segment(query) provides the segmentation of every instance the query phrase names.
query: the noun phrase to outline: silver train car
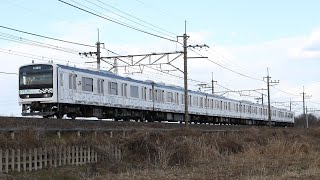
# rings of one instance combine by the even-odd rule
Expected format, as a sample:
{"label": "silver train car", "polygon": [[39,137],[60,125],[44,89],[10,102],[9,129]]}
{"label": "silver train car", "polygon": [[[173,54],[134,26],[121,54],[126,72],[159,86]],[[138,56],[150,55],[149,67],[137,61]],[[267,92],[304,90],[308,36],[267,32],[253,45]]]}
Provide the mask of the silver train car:
{"label": "silver train car", "polygon": [[[109,119],[129,121],[131,119],[138,121],[171,121],[184,122],[184,89],[176,86],[169,86],[162,83],[155,83],[152,81],[142,81],[116,75],[110,72],[84,69],[57,64],[31,64],[20,67],[19,72],[19,103],[22,107],[22,116],[32,116],[34,115],[46,117],[56,116],[57,118],[61,118],[65,115],[73,119],[77,117],[95,117],[99,119]],[[231,99],[216,95],[193,91],[189,91],[189,122],[198,123],[228,124],[251,125],[268,125],[268,111],[267,106],[246,101],[242,101]],[[285,109],[281,109],[272,107],[272,125],[277,126],[292,126],[294,122],[294,113]]]}

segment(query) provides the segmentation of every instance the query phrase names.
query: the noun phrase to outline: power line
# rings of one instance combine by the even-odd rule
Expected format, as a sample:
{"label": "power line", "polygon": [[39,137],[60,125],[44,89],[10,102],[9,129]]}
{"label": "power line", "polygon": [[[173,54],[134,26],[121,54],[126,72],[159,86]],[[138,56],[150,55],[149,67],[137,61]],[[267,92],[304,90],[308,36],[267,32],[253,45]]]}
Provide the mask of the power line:
{"label": "power line", "polygon": [[[206,58],[207,60],[227,70],[234,73],[247,78],[255,80],[265,82],[262,80],[257,78],[251,77],[242,73],[240,73],[229,68],[214,61],[208,58]],[[204,56],[197,52],[192,49],[191,49],[193,52],[202,57],[204,57]]]}
{"label": "power line", "polygon": [[149,32],[135,27],[133,26],[128,25],[124,23],[120,22],[117,21],[98,14],[85,9],[81,8],[77,6],[61,0],[57,0],[65,4],[80,10],[93,15],[101,18],[112,22],[128,28],[144,33],[152,36],[164,39],[169,41],[176,42],[176,40],[173,40],[156,34],[152,33]]}
{"label": "power line", "polygon": [[[99,5],[88,0],[85,0],[85,1],[98,7],[102,9],[112,13],[122,18],[127,20],[144,27],[154,31],[165,35],[171,37],[176,38],[168,34],[155,29],[147,26],[131,19],[119,14],[109,10]],[[151,26],[155,26],[151,24],[144,21],[141,22],[143,22],[147,24],[150,24]],[[101,3],[106,5],[108,5],[104,3],[100,1],[98,1]],[[80,4],[72,0],[71,1],[76,3],[78,4]],[[123,14],[124,12],[121,11]],[[158,28],[159,30],[159,27],[155,27]],[[140,19],[138,20],[141,21]],[[117,10],[119,11],[121,10]],[[95,12],[97,12],[96,10]],[[126,12],[125,14],[127,14]],[[132,15],[131,17],[133,17]],[[136,17],[135,19],[137,19]]]}
{"label": "power line", "polygon": [[[42,61],[52,60],[64,62],[76,64],[80,64],[79,63],[70,61],[68,61],[60,59],[54,58],[43,56],[36,55],[28,53],[21,52],[8,49],[6,49],[0,48],[0,53],[4,53],[14,55],[23,57],[27,58],[34,59]],[[45,60],[46,59],[48,60]]]}
{"label": "power line", "polygon": [[108,4],[100,0],[96,0],[99,2],[102,4],[103,4],[122,13],[135,19],[140,21],[144,23],[152,26],[159,29],[169,33],[175,36],[177,36],[177,34],[173,33],[162,28],[158,26],[152,24],[137,17],[123,11],[117,8],[115,8],[115,7]]}
{"label": "power line", "polygon": [[14,75],[18,75],[18,73],[4,72],[0,72],[0,74]]}
{"label": "power line", "polygon": [[292,96],[300,97],[301,96],[291,93],[287,92],[273,86],[272,85],[273,88],[279,91]]}
{"label": "power line", "polygon": [[9,41],[19,43],[28,45],[38,47],[46,48],[51,49],[68,53],[75,54],[79,54],[77,53],[81,51],[80,50],[76,50],[74,49],[61,47],[54,45],[40,42],[23,38],[21,37],[16,36],[4,33],[0,33],[0,39]]}
{"label": "power line", "polygon": [[42,35],[37,34],[24,31],[8,27],[4,26],[1,26],[0,24],[0,28],[1,28],[14,31],[26,34],[35,36],[48,39],[57,41],[71,44],[83,46],[90,47],[94,47],[96,46],[84,44],[70,41],[54,38]]}

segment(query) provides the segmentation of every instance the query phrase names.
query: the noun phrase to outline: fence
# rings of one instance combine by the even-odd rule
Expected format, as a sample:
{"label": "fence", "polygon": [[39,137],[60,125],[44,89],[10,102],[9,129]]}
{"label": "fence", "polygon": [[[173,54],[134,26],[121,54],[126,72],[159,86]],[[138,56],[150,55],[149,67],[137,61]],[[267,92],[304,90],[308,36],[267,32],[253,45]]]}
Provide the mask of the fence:
{"label": "fence", "polygon": [[88,163],[92,163],[100,161],[111,160],[121,160],[121,149],[116,146],[104,146],[100,145],[98,146],[64,146],[44,148],[22,149],[0,149],[0,173],[4,172],[7,173],[11,171],[15,171],[19,172],[24,171],[32,171],[41,169],[49,167],[55,167],[67,165],[80,165]]}

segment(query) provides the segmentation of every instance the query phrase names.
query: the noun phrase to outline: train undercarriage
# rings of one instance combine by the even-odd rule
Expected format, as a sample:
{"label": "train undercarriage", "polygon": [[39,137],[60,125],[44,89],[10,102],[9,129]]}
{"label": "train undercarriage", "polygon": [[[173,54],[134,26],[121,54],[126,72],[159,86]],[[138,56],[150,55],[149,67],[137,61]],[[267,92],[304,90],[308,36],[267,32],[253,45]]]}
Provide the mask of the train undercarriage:
{"label": "train undercarriage", "polygon": [[[142,122],[159,122],[163,121],[184,123],[184,114],[180,113],[166,112],[155,111],[135,109],[131,109],[115,107],[106,107],[87,105],[70,104],[44,103],[34,102],[28,105],[26,104],[22,105],[22,116],[37,115],[42,116],[45,118],[56,116],[59,119],[66,115],[68,117],[74,119],[77,117],[95,117],[99,119],[113,119],[116,121],[128,121],[132,120]],[[228,117],[212,116],[189,114],[189,118],[188,122],[196,124],[209,124],[232,125],[244,125],[265,126],[269,125],[268,120],[260,120],[237,118]],[[280,126],[284,127],[289,126],[293,126],[293,123],[283,122],[276,122],[272,121],[272,126]]]}

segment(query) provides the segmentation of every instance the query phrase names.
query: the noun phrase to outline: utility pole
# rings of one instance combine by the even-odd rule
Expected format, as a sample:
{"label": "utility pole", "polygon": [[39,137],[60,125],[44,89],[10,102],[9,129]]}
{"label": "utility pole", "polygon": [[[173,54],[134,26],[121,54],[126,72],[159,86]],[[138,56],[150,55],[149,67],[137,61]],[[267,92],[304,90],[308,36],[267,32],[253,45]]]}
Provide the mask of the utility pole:
{"label": "utility pole", "polygon": [[306,120],[306,123],[305,127],[308,128],[308,125],[306,113],[305,103],[305,99],[308,99],[312,97],[311,95],[306,95],[306,93],[304,91],[304,85],[303,88],[303,92],[299,94],[302,94],[303,100],[303,115]]}
{"label": "utility pole", "polygon": [[97,46],[96,52],[83,52],[78,54],[81,55],[85,55],[87,57],[88,55],[92,56],[93,54],[96,55],[97,70],[100,70],[101,58],[101,45],[105,43],[100,43],[99,38],[99,28],[98,30],[98,40],[96,44],[96,48]]}
{"label": "utility pole", "polygon": [[306,106],[306,126],[307,130],[309,125],[308,124],[308,110]]}
{"label": "utility pole", "polygon": [[188,103],[189,105],[188,96],[188,79],[187,62],[187,40],[189,37],[186,33],[186,21],[185,23],[185,32],[183,36],[183,44],[184,66],[184,93],[185,107],[185,111],[184,115],[185,123],[186,127],[188,127],[188,117],[189,119],[188,110]]}
{"label": "utility pole", "polygon": [[275,84],[279,83],[279,80],[275,81],[270,81],[271,77],[269,75],[269,70],[267,67],[267,77],[264,77],[265,80],[265,78],[267,79],[267,83],[268,97],[268,115],[269,127],[271,127],[272,116],[271,115],[271,109],[270,94],[270,84]]}
{"label": "utility pole", "polygon": [[291,99],[290,97],[290,105],[289,103],[290,111],[291,111],[292,104]]}
{"label": "utility pole", "polygon": [[[189,37],[186,33],[186,20],[185,22],[185,32],[183,36],[177,36],[177,38],[182,37],[183,39],[183,46],[184,64],[184,72],[183,70],[184,76],[184,93],[185,107],[184,118],[186,127],[188,127],[188,121],[189,117],[188,108],[189,104],[188,87],[188,77],[187,60],[188,58],[187,53],[187,49],[191,47],[196,48],[208,47],[208,46],[204,44],[205,45],[194,45],[196,46],[190,45],[188,47],[187,42],[187,41]],[[191,58],[208,58],[206,57],[188,57]]]}
{"label": "utility pole", "polygon": [[212,82],[212,88],[211,86],[212,90],[212,94],[214,94],[214,83],[217,83],[217,81],[214,81],[213,76],[213,71],[212,74],[212,79],[211,84]]}

